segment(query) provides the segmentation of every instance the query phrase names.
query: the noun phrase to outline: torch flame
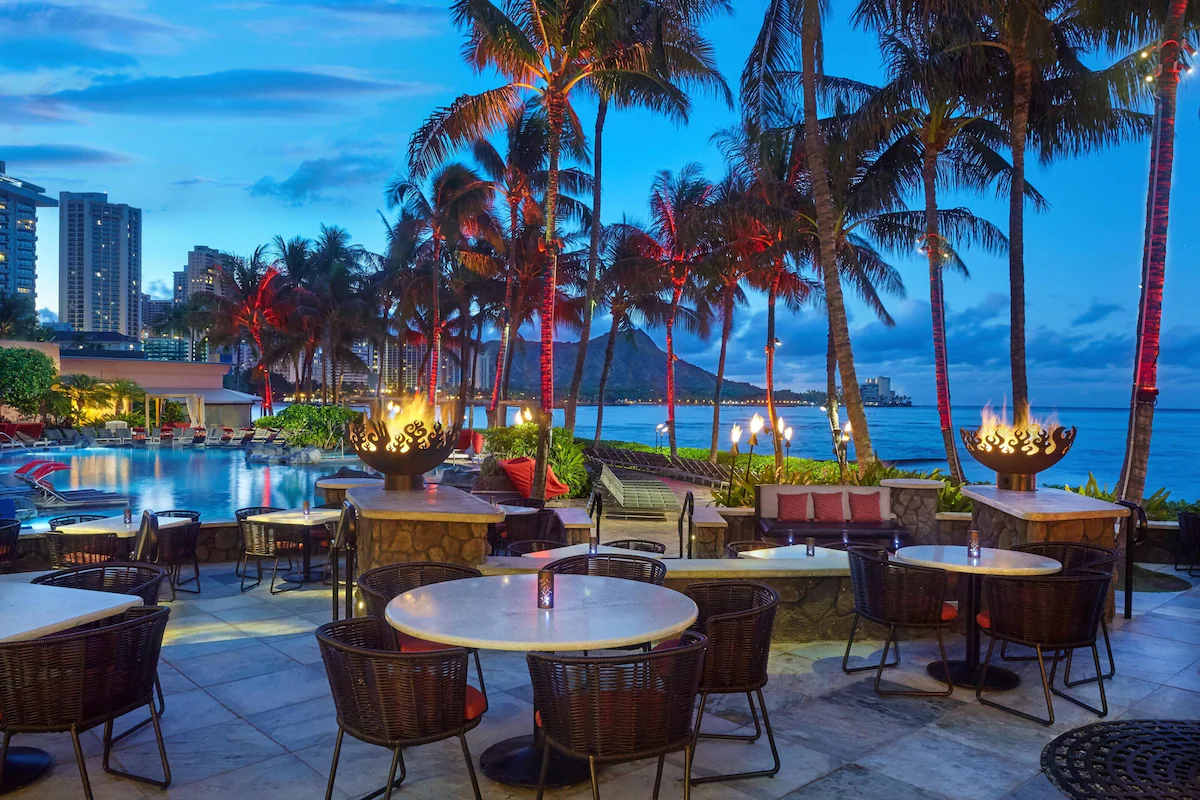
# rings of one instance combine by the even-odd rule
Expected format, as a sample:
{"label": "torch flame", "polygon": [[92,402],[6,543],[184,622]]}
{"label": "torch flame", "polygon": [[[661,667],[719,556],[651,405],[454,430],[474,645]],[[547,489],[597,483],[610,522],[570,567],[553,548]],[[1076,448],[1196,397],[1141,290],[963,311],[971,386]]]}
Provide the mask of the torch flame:
{"label": "torch flame", "polygon": [[[382,417],[388,428],[398,431],[411,429],[415,427],[423,432],[433,430],[436,420],[435,410],[423,393],[417,392],[398,403],[390,400],[385,407]],[[404,453],[411,449],[411,443],[403,437],[388,437],[379,441],[367,440],[362,443],[362,448],[368,452],[374,452],[381,448],[386,451]]]}
{"label": "torch flame", "polygon": [[1043,419],[1032,418],[1023,426],[1018,427],[1009,421],[1006,407],[1003,404],[999,414],[995,413],[989,403],[983,409],[981,415],[982,423],[975,433],[981,443],[979,448],[987,452],[993,449],[993,442],[1000,453],[1014,453],[1021,442],[1044,439],[1047,443],[1045,448],[1037,450],[1047,454],[1055,452],[1056,438],[1051,434],[1062,427],[1053,416]]}

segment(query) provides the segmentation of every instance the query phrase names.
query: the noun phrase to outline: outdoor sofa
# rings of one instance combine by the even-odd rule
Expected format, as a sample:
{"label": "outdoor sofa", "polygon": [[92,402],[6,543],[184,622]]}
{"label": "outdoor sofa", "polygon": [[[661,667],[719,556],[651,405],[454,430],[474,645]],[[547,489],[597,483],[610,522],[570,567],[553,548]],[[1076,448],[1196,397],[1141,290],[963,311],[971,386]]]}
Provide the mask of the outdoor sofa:
{"label": "outdoor sofa", "polygon": [[755,534],[758,539],[780,544],[801,543],[810,536],[819,542],[878,543],[884,546],[900,546],[909,539],[909,532],[892,514],[889,488],[879,486],[811,485],[784,485],[764,484],[755,488]]}

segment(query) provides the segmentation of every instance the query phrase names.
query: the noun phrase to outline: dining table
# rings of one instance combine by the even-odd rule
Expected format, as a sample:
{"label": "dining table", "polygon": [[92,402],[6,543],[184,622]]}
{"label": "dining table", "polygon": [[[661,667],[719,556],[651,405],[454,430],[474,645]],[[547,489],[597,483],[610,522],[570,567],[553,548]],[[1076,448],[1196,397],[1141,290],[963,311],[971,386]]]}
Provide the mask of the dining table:
{"label": "dining table", "polygon": [[[325,577],[325,568],[321,566],[314,569],[311,563],[311,553],[315,538],[329,538],[328,526],[339,521],[341,513],[340,508],[310,508],[306,514],[303,509],[292,509],[247,516],[246,521],[254,523],[290,528],[299,532],[303,538],[301,553],[301,568],[283,576],[283,580],[290,583],[303,583],[323,581]],[[324,534],[315,537],[314,533]]]}
{"label": "dining table", "polygon": [[[36,585],[13,580],[2,580],[0,584],[0,643],[17,642],[54,634],[85,623],[94,622],[120,613],[127,608],[141,604],[141,598],[129,595],[61,587]],[[3,780],[0,784],[0,795],[12,792],[33,782],[49,768],[51,761],[49,754],[39,748],[10,746],[4,763]]]}
{"label": "dining table", "polygon": [[[962,574],[966,582],[966,645],[965,660],[948,660],[949,680],[956,686],[975,689],[983,675],[980,656],[980,628],[977,620],[981,602],[981,578],[988,575],[1015,576],[1051,575],[1061,571],[1062,565],[1057,560],[1036,554],[1003,549],[981,548],[979,557],[971,557],[966,546],[932,545],[918,545],[899,548],[894,555],[900,562]],[[1016,673],[993,664],[988,667],[982,689],[998,691],[1015,689],[1021,683]],[[947,681],[946,669],[940,660],[929,663],[926,673],[940,681]]]}
{"label": "dining table", "polygon": [[[386,619],[393,628],[421,639],[458,647],[525,652],[557,652],[619,648],[666,639],[682,633],[698,618],[697,604],[682,593],[649,583],[617,578],[581,575],[555,575],[553,609],[538,608],[537,574],[515,574],[448,581],[411,590],[393,599],[386,608]],[[493,743],[480,757],[481,770],[491,779],[510,786],[537,787],[542,761],[541,733],[534,723],[533,733]],[[547,773],[547,786],[567,786],[589,779],[588,762],[552,751]]]}
{"label": "dining table", "polygon": [[738,555],[742,558],[765,559],[813,559],[827,561],[832,565],[836,563],[848,565],[849,559],[846,551],[818,546],[814,548],[814,556],[807,555],[807,545],[803,544],[798,544],[744,551]]}
{"label": "dining table", "polygon": [[[141,512],[132,515],[132,521],[126,523],[123,516],[106,517],[94,520],[70,524],[59,527],[51,532],[63,534],[116,534],[118,538],[131,538],[136,536],[140,530]],[[192,520],[186,517],[177,517],[157,516],[159,530],[170,528],[179,527],[190,524]]]}
{"label": "dining table", "polygon": [[[589,543],[583,543],[527,553],[523,554],[523,557],[552,561],[573,556],[590,554],[590,547]],[[598,545],[597,554],[625,555],[631,555],[657,559],[666,557],[661,554],[615,547],[606,545]]]}

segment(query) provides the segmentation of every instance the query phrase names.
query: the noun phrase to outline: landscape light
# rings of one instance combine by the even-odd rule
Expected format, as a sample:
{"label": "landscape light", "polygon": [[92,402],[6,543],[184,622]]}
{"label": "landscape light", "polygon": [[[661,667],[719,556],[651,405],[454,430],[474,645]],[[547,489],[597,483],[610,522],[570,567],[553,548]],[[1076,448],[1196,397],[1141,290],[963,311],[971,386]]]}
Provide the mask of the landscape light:
{"label": "landscape light", "polygon": [[792,440],[793,434],[793,427],[788,427],[783,431],[783,435],[788,444]]}
{"label": "landscape light", "polygon": [[742,432],[742,428],[737,424],[733,424],[731,431],[731,443],[736,446],[740,440]]}
{"label": "landscape light", "polygon": [[760,414],[756,413],[752,418],[750,425],[750,430],[752,434],[756,434],[761,431],[764,426],[764,419]]}

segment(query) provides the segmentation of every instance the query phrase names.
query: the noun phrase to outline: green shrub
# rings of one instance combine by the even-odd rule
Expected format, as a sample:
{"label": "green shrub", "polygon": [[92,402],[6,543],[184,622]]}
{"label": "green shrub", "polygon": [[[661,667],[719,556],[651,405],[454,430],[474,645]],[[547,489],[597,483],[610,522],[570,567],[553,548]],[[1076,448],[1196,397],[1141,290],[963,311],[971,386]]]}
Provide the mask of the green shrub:
{"label": "green shrub", "polygon": [[[1141,504],[1149,520],[1168,520],[1175,519],[1178,512],[1182,510],[1188,510],[1189,503],[1179,501],[1173,502],[1169,500],[1170,492],[1162,487],[1143,499]],[[1048,485],[1049,488],[1060,488],[1064,490],[1113,503],[1119,498],[1115,488],[1110,490],[1107,485],[1101,486],[1094,475],[1089,470],[1087,482],[1077,487],[1066,485]]]}
{"label": "green shrub", "polygon": [[[587,471],[580,440],[576,439],[564,428],[556,428],[552,433],[552,441],[550,455],[550,465],[556,476],[570,487],[570,498],[585,496],[590,490],[591,481]],[[485,430],[485,451],[498,459],[507,459],[521,457],[536,458],[538,428],[536,424],[528,423]]]}
{"label": "green shrub", "polygon": [[280,428],[285,432],[289,444],[296,446],[314,446],[324,449],[333,449],[345,434],[347,426],[361,417],[361,413],[338,406],[319,406],[296,404],[287,407],[275,415],[262,417],[255,421],[255,426],[262,428]]}
{"label": "green shrub", "polygon": [[44,395],[50,392],[55,383],[57,376],[53,360],[42,352],[29,348],[0,348],[0,405],[7,405],[27,415],[37,414]]}

